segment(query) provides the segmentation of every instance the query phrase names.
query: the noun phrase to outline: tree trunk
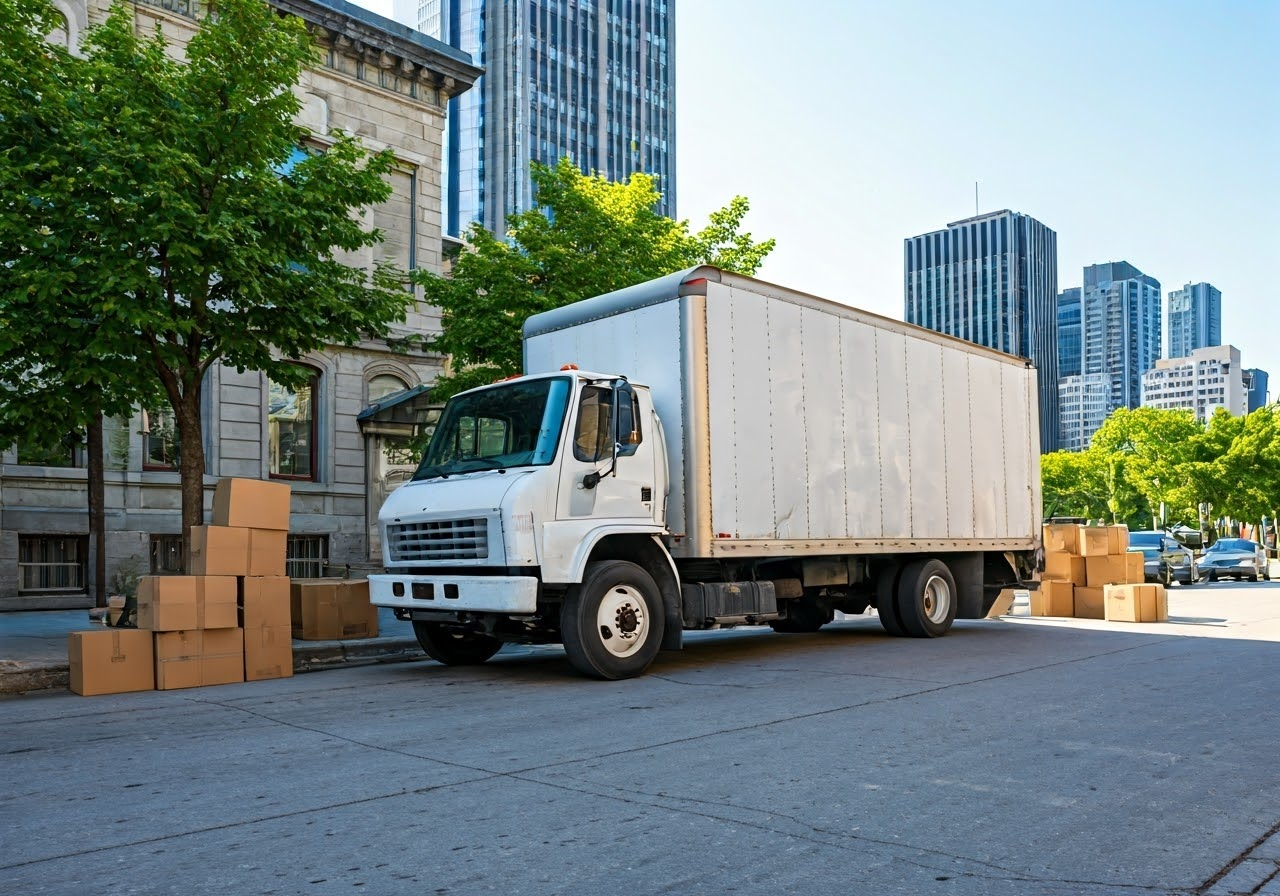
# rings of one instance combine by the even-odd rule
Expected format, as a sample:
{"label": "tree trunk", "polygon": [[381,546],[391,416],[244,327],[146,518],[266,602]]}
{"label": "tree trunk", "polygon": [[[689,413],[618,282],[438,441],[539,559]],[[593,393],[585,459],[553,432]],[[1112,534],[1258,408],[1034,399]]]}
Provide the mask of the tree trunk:
{"label": "tree trunk", "polygon": [[179,402],[172,402],[178,431],[182,519],[182,541],[184,562],[189,562],[190,552],[190,527],[203,525],[205,455],[203,448],[202,421],[200,413],[201,399],[199,381],[197,385],[183,393]]}
{"label": "tree trunk", "polygon": [[87,432],[87,471],[89,526],[93,564],[93,595],[96,607],[106,607],[106,594],[105,499],[103,413],[98,410],[93,413]]}

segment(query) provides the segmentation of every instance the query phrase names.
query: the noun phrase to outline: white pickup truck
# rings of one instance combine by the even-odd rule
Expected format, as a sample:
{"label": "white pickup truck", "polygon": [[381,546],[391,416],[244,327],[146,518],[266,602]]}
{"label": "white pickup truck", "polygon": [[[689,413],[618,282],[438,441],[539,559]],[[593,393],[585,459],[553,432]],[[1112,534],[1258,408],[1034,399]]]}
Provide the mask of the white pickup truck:
{"label": "white pickup truck", "polygon": [[885,631],[895,636],[934,637],[946,634],[955,618],[983,618],[1001,589],[1034,582],[1042,559],[1036,372],[1029,362],[947,336],[715,268],[700,267],[535,316],[524,327],[525,375],[457,395],[448,401],[415,476],[391,495],[379,515],[386,574],[370,576],[372,601],[410,622],[428,655],[446,664],[483,663],[506,642],[563,644],[570,663],[587,675],[614,680],[642,674],[661,649],[680,649],[683,631],[764,623],[781,632],[814,632],[839,612],[860,613],[874,606]]}

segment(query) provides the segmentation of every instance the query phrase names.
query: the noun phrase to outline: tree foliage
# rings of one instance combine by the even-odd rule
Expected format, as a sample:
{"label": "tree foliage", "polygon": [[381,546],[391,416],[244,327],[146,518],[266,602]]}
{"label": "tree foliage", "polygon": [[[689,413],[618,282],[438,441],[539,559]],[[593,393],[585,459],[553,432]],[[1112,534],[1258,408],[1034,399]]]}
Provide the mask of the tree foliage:
{"label": "tree foliage", "polygon": [[536,208],[509,217],[508,242],[497,239],[476,223],[467,231],[468,250],[459,255],[451,277],[419,274],[428,301],[441,308],[443,332],[430,343],[434,349],[452,356],[455,374],[438,383],[432,394],[437,397],[521,371],[521,326],[528,316],[700,264],[708,264],[752,275],[776,245],[771,238],[758,242],[741,228],[750,205],[741,195],[711,215],[707,227],[692,233],[688,222],[671,220],[655,211],[660,197],[654,177],[636,172],[626,182],[614,183],[596,174],[584,174],[566,157],[553,166],[532,165]]}
{"label": "tree foliage", "polygon": [[203,375],[215,361],[296,383],[300,372],[286,361],[329,344],[351,344],[365,334],[382,334],[412,300],[399,271],[382,263],[367,271],[349,265],[347,254],[371,246],[382,238],[363,227],[357,212],[389,198],[390,152],[369,155],[353,137],[321,134],[324,148],[298,157],[299,146],[318,146],[294,120],[300,106],[292,88],[316,55],[300,19],[279,16],[262,0],[221,0],[177,61],[162,34],[137,35],[132,5],[116,3],[104,23],[88,32],[80,59],[44,45],[53,15],[44,0],[1,0],[6,37],[0,46],[0,251],[9,262],[0,274],[0,358],[16,345],[26,352],[27,368],[15,362],[3,371],[6,386],[33,376],[69,383],[83,380],[99,387],[109,412],[158,387],[172,405],[179,430],[184,528],[202,522],[204,455],[200,404]]}

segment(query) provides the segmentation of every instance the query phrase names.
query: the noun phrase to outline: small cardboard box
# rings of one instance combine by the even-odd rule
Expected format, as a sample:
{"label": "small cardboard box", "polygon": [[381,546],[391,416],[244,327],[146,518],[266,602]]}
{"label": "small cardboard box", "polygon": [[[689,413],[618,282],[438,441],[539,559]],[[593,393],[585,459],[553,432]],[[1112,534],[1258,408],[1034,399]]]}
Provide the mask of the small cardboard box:
{"label": "small cardboard box", "polygon": [[1086,556],[1086,586],[1093,588],[1099,588],[1108,584],[1123,583],[1127,580],[1127,559],[1122,555]]}
{"label": "small cardboard box", "polygon": [[1075,587],[1073,593],[1074,614],[1075,618],[1104,619],[1104,589],[1100,587]]}
{"label": "small cardboard box", "polygon": [[368,580],[313,579],[309,580],[293,580],[291,587],[291,613],[293,637],[302,640],[338,640],[376,637],[378,632],[377,609],[369,603]]}
{"label": "small cardboard box", "polygon": [[1125,582],[1131,584],[1142,584],[1145,580],[1145,557],[1141,551],[1127,551],[1124,556],[1126,564],[1126,575]]}
{"label": "small cardboard box", "polygon": [[215,488],[211,522],[215,526],[253,528],[268,530],[289,531],[290,487],[285,483],[239,478],[220,479]]}
{"label": "small cardboard box", "polygon": [[1167,598],[1163,584],[1124,584],[1107,586],[1104,590],[1104,610],[1106,620],[1111,621],[1142,623],[1164,621],[1167,617]]}
{"label": "small cardboard box", "polygon": [[126,601],[126,597],[122,595],[113,595],[108,597],[108,605],[107,624],[110,626],[115,626],[123,614]]}
{"label": "small cardboard box", "polygon": [[236,628],[225,629],[155,632],[155,680],[157,689],[163,690],[242,682],[244,678],[244,641],[242,629]]}
{"label": "small cardboard box", "polygon": [[191,528],[191,555],[188,572],[195,575],[263,576],[281,576],[285,575],[287,535],[286,531],[242,527],[200,526]]}
{"label": "small cardboard box", "polygon": [[138,628],[153,631],[176,631],[180,630],[234,628],[238,623],[236,578],[229,576],[144,576],[139,579],[137,599],[138,611]]}
{"label": "small cardboard box", "polygon": [[1040,590],[1031,592],[1030,603],[1030,616],[1069,617],[1074,616],[1074,585],[1068,581],[1045,580],[1040,583]]}
{"label": "small cardboard box", "polygon": [[1103,526],[1081,526],[1079,530],[1078,553],[1085,557],[1104,556],[1109,553],[1110,542],[1109,527]]}
{"label": "small cardboard box", "polygon": [[266,577],[243,577],[239,579],[239,623],[242,627],[291,626],[291,580],[285,576]]}
{"label": "small cardboard box", "polygon": [[1045,552],[1056,552],[1072,554],[1078,554],[1079,546],[1079,524],[1047,524],[1043,526],[1043,539]]}
{"label": "small cardboard box", "polygon": [[246,628],[244,632],[244,681],[254,681],[289,677],[293,675],[292,631],[290,624],[280,625],[263,625]]}
{"label": "small cardboard box", "polygon": [[155,689],[155,666],[151,632],[134,629],[100,629],[92,631],[70,632],[68,637],[69,689],[75,693],[86,696],[142,691]]}
{"label": "small cardboard box", "polygon": [[1118,525],[1108,526],[1108,553],[1115,555],[1119,555],[1123,554],[1128,550],[1129,540],[1129,531],[1127,525]]}
{"label": "small cardboard box", "polygon": [[1077,585],[1085,585],[1087,576],[1086,558],[1074,554],[1054,551],[1045,554],[1045,568],[1043,578],[1047,580],[1065,581]]}

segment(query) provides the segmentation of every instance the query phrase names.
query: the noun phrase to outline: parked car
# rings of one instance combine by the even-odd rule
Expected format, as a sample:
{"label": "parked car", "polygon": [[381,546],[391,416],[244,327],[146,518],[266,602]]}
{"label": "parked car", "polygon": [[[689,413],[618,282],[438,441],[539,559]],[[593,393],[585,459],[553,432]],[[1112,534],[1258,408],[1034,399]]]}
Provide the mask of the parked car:
{"label": "parked car", "polygon": [[1233,577],[1239,580],[1247,579],[1256,582],[1260,576],[1265,580],[1269,579],[1266,554],[1262,546],[1251,540],[1239,538],[1220,538],[1204,552],[1199,562],[1199,573],[1202,578],[1212,582],[1224,577]]}
{"label": "parked car", "polygon": [[1168,584],[1175,581],[1189,586],[1198,580],[1196,562],[1193,553],[1168,534],[1157,531],[1140,531],[1129,533],[1129,550],[1141,550],[1144,556],[1144,576],[1146,581]]}

